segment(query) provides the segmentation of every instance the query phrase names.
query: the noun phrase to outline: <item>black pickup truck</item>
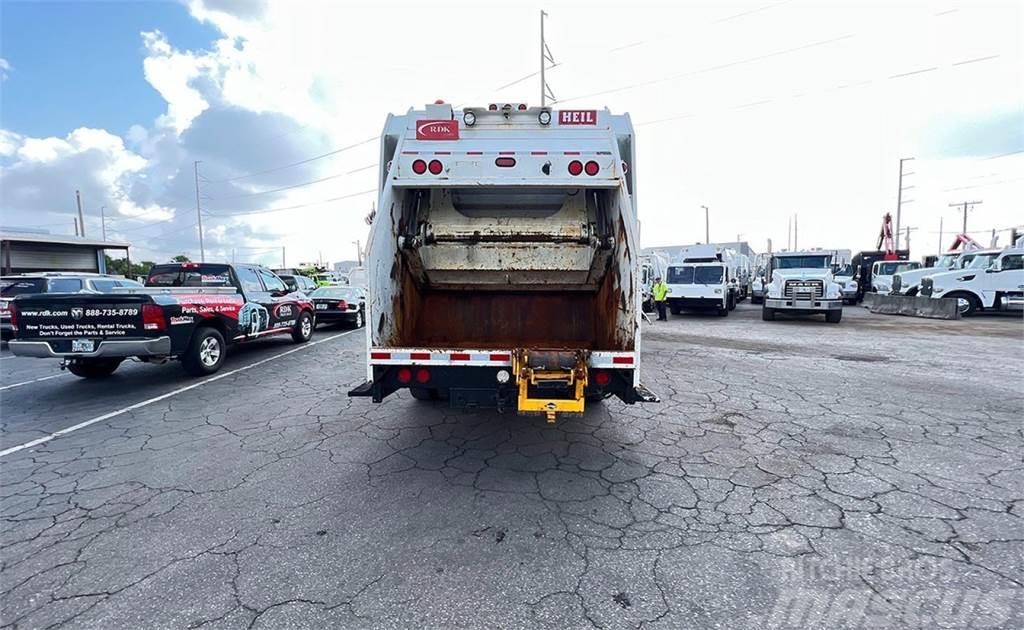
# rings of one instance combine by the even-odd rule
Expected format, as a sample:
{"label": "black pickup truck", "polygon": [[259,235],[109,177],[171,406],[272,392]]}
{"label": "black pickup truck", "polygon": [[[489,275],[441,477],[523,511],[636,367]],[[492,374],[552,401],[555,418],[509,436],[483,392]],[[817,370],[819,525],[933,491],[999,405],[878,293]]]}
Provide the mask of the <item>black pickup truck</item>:
{"label": "black pickup truck", "polygon": [[146,362],[163,362],[179,358],[186,372],[197,376],[215,373],[223,364],[229,345],[287,333],[297,344],[309,341],[315,328],[315,310],[304,293],[290,293],[282,280],[268,269],[259,266],[198,263],[155,265],[142,289],[116,289],[112,294],[46,294],[18,296],[8,304],[16,337],[8,344],[13,355],[63,359],[62,365],[81,378],[97,378],[111,375],[125,358],[133,357]]}

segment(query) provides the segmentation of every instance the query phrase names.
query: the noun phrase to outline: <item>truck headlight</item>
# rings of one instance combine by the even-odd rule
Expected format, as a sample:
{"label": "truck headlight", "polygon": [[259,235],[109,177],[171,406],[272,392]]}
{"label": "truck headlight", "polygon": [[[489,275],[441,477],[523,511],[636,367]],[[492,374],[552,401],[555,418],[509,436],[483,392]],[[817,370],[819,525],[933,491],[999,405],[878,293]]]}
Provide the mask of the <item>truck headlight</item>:
{"label": "truck headlight", "polygon": [[471,111],[464,112],[463,120],[466,126],[472,126],[476,123],[476,118],[475,114]]}
{"label": "truck headlight", "polygon": [[717,289],[714,289],[714,293],[717,294],[721,294],[722,292],[723,291],[719,288],[715,288]]}
{"label": "truck headlight", "polygon": [[550,124],[551,120],[551,112],[548,110],[541,110],[538,115],[538,122],[542,125],[546,125]]}

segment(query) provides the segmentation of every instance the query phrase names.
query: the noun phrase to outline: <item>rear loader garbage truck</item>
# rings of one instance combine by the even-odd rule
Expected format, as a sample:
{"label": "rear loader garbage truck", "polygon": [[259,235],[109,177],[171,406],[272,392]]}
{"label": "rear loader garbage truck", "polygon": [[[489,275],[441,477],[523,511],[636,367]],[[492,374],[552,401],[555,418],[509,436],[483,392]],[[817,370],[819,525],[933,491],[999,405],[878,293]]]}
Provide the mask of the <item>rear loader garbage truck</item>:
{"label": "rear loader garbage truck", "polygon": [[379,198],[370,233],[367,256],[367,380],[349,393],[379,402],[399,389],[408,389],[415,399],[447,399],[454,408],[487,407],[543,415],[552,423],[559,414],[580,414],[587,402],[614,395],[627,403],[658,401],[640,382],[640,326],[642,293],[636,205],[634,137],[630,117],[597,110],[555,110],[508,102],[458,110],[440,101],[404,115],[389,115],[381,136]]}

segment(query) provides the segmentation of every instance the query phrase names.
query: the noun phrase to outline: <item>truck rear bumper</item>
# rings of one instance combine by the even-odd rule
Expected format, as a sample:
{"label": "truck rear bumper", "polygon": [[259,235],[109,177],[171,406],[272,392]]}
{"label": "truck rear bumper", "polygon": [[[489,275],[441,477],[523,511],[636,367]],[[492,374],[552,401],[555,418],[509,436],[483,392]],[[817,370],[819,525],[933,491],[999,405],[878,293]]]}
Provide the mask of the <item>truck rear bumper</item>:
{"label": "truck rear bumper", "polygon": [[13,340],[8,344],[12,354],[19,356],[42,358],[90,358],[113,357],[156,356],[168,356],[171,352],[171,338],[166,336],[150,339],[124,340],[101,340],[93,352],[55,352],[48,341],[32,341]]}
{"label": "truck rear bumper", "polygon": [[681,298],[669,298],[669,303],[677,308],[688,309],[716,309],[725,308],[726,304],[722,297],[683,297]]}
{"label": "truck rear bumper", "polygon": [[798,313],[823,313],[835,310],[842,310],[843,304],[842,300],[832,300],[822,299],[802,300],[791,298],[765,298],[764,303],[764,308],[775,309],[781,311],[788,311]]}

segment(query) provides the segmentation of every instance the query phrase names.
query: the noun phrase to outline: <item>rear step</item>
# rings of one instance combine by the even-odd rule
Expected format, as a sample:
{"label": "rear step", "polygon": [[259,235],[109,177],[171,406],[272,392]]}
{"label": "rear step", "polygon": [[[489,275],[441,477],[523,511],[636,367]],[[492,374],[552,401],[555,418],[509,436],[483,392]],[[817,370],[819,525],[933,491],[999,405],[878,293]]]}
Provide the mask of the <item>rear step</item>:
{"label": "rear step", "polygon": [[[588,353],[584,351],[564,352],[554,352],[536,351],[532,360],[530,355],[526,349],[515,349],[512,354],[512,370],[518,380],[518,412],[522,414],[543,413],[550,424],[555,422],[557,413],[583,413],[585,404],[585,390],[587,385],[588,373],[587,367]],[[563,397],[531,397],[531,387],[534,394],[545,396],[549,394],[563,394]]]}

